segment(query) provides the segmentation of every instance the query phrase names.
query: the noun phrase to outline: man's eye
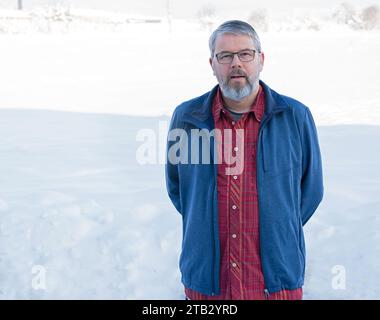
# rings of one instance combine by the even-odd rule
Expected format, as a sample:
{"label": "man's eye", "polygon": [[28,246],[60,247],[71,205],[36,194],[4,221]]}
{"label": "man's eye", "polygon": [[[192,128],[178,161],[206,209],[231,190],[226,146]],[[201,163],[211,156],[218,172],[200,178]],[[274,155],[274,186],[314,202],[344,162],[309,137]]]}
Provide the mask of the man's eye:
{"label": "man's eye", "polygon": [[231,58],[232,55],[230,54],[224,54],[220,55],[220,58],[223,59],[227,59]]}

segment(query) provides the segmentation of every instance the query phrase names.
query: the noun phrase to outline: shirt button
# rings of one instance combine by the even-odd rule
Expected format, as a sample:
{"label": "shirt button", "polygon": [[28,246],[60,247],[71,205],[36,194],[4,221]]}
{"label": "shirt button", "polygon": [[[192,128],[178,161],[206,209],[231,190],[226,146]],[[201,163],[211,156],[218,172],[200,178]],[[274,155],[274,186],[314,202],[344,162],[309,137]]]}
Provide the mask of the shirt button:
{"label": "shirt button", "polygon": [[232,267],[236,268],[235,267],[238,265],[236,263],[232,263]]}
{"label": "shirt button", "polygon": [[235,179],[236,181],[237,177],[236,175],[232,177],[234,178],[232,179]]}
{"label": "shirt button", "polygon": [[232,121],[232,125],[235,125],[235,121]]}
{"label": "shirt button", "polygon": [[232,238],[236,238],[238,236],[236,234],[232,234]]}
{"label": "shirt button", "polygon": [[237,207],[236,205],[233,205],[232,208],[233,209],[235,210]]}
{"label": "shirt button", "polygon": [[238,147],[234,147],[234,151],[238,151]]}

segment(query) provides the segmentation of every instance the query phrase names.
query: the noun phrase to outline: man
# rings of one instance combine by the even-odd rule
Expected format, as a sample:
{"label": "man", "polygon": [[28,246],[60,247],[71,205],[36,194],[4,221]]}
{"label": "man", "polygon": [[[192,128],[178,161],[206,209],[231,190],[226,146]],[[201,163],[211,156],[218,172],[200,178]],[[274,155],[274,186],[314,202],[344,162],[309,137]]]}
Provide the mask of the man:
{"label": "man", "polygon": [[[315,211],[322,199],[323,189],[321,158],[316,128],[310,110],[297,100],[278,94],[259,79],[264,63],[264,57],[258,36],[252,26],[244,22],[234,20],[223,23],[212,34],[209,41],[211,55],[209,62],[219,84],[206,94],[181,104],[175,109],[170,126],[167,149],[166,179],[169,196],[177,210],[181,213],[183,222],[183,237],[180,269],[187,299],[302,299],[305,268],[305,248],[303,227]],[[194,137],[201,138],[200,144]]]}

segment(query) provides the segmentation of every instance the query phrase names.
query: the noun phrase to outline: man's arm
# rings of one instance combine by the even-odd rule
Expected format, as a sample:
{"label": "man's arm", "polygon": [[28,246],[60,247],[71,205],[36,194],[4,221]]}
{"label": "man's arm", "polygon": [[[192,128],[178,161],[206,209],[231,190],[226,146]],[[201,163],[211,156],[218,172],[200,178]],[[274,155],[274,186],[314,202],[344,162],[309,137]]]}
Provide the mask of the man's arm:
{"label": "man's arm", "polygon": [[301,134],[303,151],[302,156],[302,169],[301,192],[301,213],[302,225],[305,225],[317,208],[323,197],[324,188],[323,187],[323,181],[322,162],[318,139],[316,127],[310,110],[306,107],[305,117]]}
{"label": "man's arm", "polygon": [[173,114],[170,124],[168,135],[166,153],[166,162],[165,169],[166,185],[168,194],[173,204],[179,213],[182,213],[181,209],[180,198],[179,178],[178,169],[178,164],[173,164],[170,158],[169,151],[172,145],[176,143],[176,141],[171,141],[170,132],[175,129],[178,129],[178,124],[176,110]]}

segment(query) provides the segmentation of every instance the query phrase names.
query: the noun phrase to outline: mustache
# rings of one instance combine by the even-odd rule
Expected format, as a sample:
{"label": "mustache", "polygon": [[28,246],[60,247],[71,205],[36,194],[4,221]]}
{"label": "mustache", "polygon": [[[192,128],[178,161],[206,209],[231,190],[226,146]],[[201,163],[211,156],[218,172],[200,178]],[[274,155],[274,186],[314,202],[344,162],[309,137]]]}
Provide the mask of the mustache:
{"label": "mustache", "polygon": [[247,74],[242,70],[238,69],[235,71],[231,72],[231,73],[228,77],[229,81],[233,76],[245,76],[243,77],[247,78]]}

